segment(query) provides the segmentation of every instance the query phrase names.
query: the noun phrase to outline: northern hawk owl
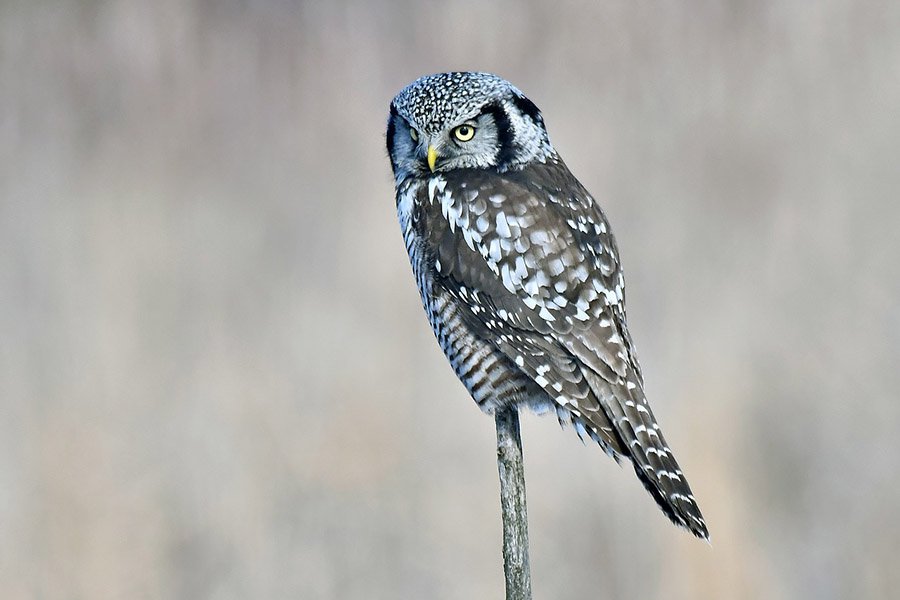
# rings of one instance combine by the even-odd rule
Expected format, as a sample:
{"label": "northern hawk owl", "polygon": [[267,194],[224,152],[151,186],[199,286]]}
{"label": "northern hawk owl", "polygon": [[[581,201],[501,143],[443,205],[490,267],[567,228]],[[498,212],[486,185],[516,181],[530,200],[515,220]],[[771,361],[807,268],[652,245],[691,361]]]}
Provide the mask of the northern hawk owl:
{"label": "northern hawk owl", "polygon": [[540,110],[522,92],[500,77],[485,73],[455,72],[422,77],[405,88],[392,100],[386,138],[396,186],[396,202],[402,233],[429,322],[454,371],[481,409],[488,413],[511,404],[527,406],[539,413],[553,411],[562,425],[572,425],[580,437],[594,439],[613,459],[630,458],[638,477],[670,520],[701,538],[708,538],[708,529],[689,486],[645,398],[642,373],[626,323],[624,280],[616,243],[602,209],[568,169],[550,141]]}

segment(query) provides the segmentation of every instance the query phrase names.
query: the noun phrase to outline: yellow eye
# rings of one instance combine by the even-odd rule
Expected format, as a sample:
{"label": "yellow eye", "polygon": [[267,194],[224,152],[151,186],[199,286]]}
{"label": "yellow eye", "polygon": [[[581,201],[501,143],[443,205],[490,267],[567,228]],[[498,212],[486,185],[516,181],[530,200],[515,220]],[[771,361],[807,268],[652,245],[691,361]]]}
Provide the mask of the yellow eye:
{"label": "yellow eye", "polygon": [[414,129],[410,128],[410,135],[411,139],[415,142],[419,142],[419,137],[417,131]]}
{"label": "yellow eye", "polygon": [[474,137],[475,133],[475,127],[465,124],[454,128],[453,132],[454,136],[458,141],[465,142],[470,141]]}

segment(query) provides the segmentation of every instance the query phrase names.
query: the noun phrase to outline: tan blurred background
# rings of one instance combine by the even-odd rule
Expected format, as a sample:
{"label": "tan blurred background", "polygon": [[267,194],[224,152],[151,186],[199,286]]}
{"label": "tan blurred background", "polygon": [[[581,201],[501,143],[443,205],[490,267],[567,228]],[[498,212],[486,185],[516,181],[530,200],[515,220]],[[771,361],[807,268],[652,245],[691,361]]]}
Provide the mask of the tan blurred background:
{"label": "tan blurred background", "polygon": [[630,326],[639,347],[652,403],[694,487],[713,532],[711,548],[668,524],[632,474],[548,419],[523,419],[536,599],[892,598],[900,587],[900,234],[900,4],[893,2],[575,2],[192,0],[59,2],[7,0],[0,5],[0,588],[3,599],[489,599],[503,596],[493,420],[481,415],[445,363],[423,317],[397,224],[383,133],[390,98],[421,74],[454,69],[490,70],[510,79],[542,107],[556,147],[611,216],[628,273]]}

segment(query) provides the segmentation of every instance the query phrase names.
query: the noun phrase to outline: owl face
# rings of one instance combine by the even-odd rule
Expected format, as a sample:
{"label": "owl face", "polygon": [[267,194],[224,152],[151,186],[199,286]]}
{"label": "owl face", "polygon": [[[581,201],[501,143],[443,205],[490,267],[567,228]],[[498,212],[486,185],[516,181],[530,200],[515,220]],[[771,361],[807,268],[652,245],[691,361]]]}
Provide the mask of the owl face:
{"label": "owl face", "polygon": [[443,73],[420,78],[401,91],[392,101],[387,133],[387,145],[396,181],[400,182],[410,177],[425,177],[432,173],[463,169],[495,169],[502,171],[519,168],[532,161],[543,161],[555,152],[550,144],[539,109],[518,90],[506,81],[490,73]]}

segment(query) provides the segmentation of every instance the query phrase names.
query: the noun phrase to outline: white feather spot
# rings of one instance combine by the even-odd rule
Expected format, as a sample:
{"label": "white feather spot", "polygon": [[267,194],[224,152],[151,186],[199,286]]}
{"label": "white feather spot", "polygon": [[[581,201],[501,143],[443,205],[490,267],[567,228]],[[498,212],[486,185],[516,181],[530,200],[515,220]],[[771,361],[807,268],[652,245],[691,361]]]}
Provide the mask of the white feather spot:
{"label": "white feather spot", "polygon": [[[479,235],[471,229],[462,227],[461,231],[463,234],[464,239],[466,243],[472,251],[475,251],[475,243],[474,236]],[[480,242],[480,235],[479,240]]]}
{"label": "white feather spot", "polygon": [[550,238],[547,232],[541,229],[530,231],[529,235],[530,243],[540,245],[545,245],[549,243]]}
{"label": "white feather spot", "polygon": [[575,268],[573,272],[574,276],[578,278],[579,281],[583,282],[587,281],[588,277],[588,272],[587,267],[584,262],[580,262]]}
{"label": "white feather spot", "polygon": [[525,279],[528,275],[528,273],[525,261],[522,256],[517,256],[515,263],[515,269],[516,275],[519,280]]}
{"label": "white feather spot", "polygon": [[446,181],[440,176],[429,178],[428,189],[429,200],[433,203],[435,199],[436,190],[437,191],[443,192],[446,186]]}
{"label": "white feather spot", "polygon": [[547,266],[551,276],[556,277],[563,273],[565,269],[565,265],[561,259],[557,258],[550,261]]}
{"label": "white feather spot", "polygon": [[496,214],[496,228],[498,234],[502,237],[507,238],[511,237],[511,233],[508,221],[504,212],[501,211]]}
{"label": "white feather spot", "polygon": [[489,244],[488,251],[488,257],[493,264],[499,263],[502,257],[500,242],[497,238],[492,238]]}
{"label": "white feather spot", "polygon": [[511,275],[510,269],[508,264],[505,263],[500,266],[501,271],[502,281],[505,288],[510,292],[515,293],[516,291]]}

